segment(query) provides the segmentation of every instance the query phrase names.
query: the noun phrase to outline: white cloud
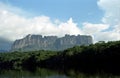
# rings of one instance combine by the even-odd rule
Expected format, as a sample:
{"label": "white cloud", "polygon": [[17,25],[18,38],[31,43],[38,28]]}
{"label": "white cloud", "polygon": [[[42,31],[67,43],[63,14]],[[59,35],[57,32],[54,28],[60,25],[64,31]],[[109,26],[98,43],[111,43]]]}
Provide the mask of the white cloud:
{"label": "white cloud", "polygon": [[112,40],[120,40],[120,1],[118,0],[99,0],[98,3],[99,7],[105,12],[104,17],[102,19],[103,23],[110,24],[111,28],[110,26],[111,29],[109,31],[103,32],[98,35],[101,36],[97,39],[99,39],[101,38],[101,40],[103,36],[103,40],[107,40],[105,41]]}
{"label": "white cloud", "polygon": [[62,22],[57,20],[57,22],[55,19],[54,23],[55,22],[54,24],[49,17],[45,16],[38,16],[31,18],[27,18],[20,15],[14,12],[13,9],[16,10],[14,7],[11,11],[11,7],[13,6],[10,6],[10,10],[8,6],[2,3],[0,3],[0,4],[2,7],[0,9],[0,28],[1,34],[0,32],[0,37],[6,38],[12,40],[13,40],[23,37],[28,34],[36,34],[47,35],[51,35],[64,36],[66,34],[73,34],[77,35],[78,34],[82,34],[81,30],[76,26],[78,25],[74,23],[72,19],[71,17],[67,22]]}
{"label": "white cloud", "polygon": [[[6,38],[12,40],[13,40],[24,37],[25,36],[28,34],[36,34],[47,35],[51,35],[64,36],[66,34],[76,34],[74,35],[81,34],[88,34],[93,36],[94,37],[94,41],[105,40],[105,41],[112,40],[119,40],[120,38],[120,22],[119,24],[120,18],[120,1],[118,0],[110,0],[112,1],[106,0],[99,0],[98,3],[98,5],[105,13],[104,17],[100,20],[104,23],[95,24],[86,22],[84,23],[82,28],[79,28],[77,24],[73,22],[72,18],[65,22],[63,22],[57,19],[53,21],[53,20],[51,21],[50,17],[46,16],[39,16],[28,18],[24,16],[23,16],[20,14],[27,13],[20,9],[12,6],[11,5],[7,5],[3,3],[0,3],[0,37]],[[112,28],[114,29],[109,29]]]}
{"label": "white cloud", "polygon": [[77,27],[77,24],[73,23],[73,21],[71,17],[66,23],[62,23],[59,25],[59,29],[62,30],[59,32],[63,32],[63,35],[65,31],[67,34],[73,35],[72,34],[76,35],[79,34],[83,34],[81,30]]}
{"label": "white cloud", "polygon": [[99,24],[85,23],[83,23],[83,30],[85,34],[89,34],[93,35],[93,36],[95,40],[93,41],[107,41],[116,40],[120,40],[120,1],[118,0],[99,0],[98,3],[98,5],[104,12],[105,13],[103,18],[100,20],[104,23]]}
{"label": "white cloud", "polygon": [[112,30],[107,30],[109,29],[109,25],[105,24],[96,24],[88,23],[84,23],[83,25],[83,29],[82,27],[84,34],[92,35],[94,39],[94,42],[101,41],[109,41],[120,40],[120,25],[118,25],[114,26],[114,29]]}
{"label": "white cloud", "polygon": [[98,3],[99,7],[105,12],[104,16],[102,20],[104,23],[108,23],[112,25],[118,24],[120,21],[120,0],[99,0]]}
{"label": "white cloud", "polygon": [[95,36],[95,39],[100,41],[104,41],[102,40],[106,41],[110,41],[119,40],[120,38],[120,33],[119,33],[112,31],[108,31],[104,32],[100,32],[96,34],[99,36]]}
{"label": "white cloud", "polygon": [[99,32],[103,32],[101,31],[105,30],[109,28],[109,25],[105,24],[97,24],[87,23],[83,23],[83,32],[86,34],[90,34],[91,35],[95,34]]}

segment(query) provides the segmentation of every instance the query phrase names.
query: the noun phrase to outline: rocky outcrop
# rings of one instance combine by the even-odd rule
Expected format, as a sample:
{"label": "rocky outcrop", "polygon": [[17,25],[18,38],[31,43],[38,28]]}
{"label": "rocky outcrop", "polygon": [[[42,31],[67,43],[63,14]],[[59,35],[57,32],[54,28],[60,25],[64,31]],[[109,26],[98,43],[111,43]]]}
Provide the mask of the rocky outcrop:
{"label": "rocky outcrop", "polygon": [[92,38],[91,36],[81,35],[76,36],[74,35],[66,35],[63,37],[59,38],[56,36],[46,36],[42,37],[42,35],[30,35],[30,34],[25,37],[25,38],[17,40],[13,43],[11,51],[26,51],[41,50],[58,50],[56,51],[61,50],[63,50],[74,46],[81,45],[87,45],[92,44]]}

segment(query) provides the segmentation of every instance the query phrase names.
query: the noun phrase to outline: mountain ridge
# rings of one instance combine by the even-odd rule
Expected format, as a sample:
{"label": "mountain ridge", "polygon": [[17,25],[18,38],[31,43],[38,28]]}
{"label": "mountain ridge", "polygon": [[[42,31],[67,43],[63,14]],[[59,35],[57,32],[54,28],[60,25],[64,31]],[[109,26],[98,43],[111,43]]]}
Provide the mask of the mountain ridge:
{"label": "mountain ridge", "polygon": [[68,48],[70,48],[74,46],[87,45],[94,43],[91,41],[93,41],[91,36],[83,35],[76,35],[78,36],[73,35],[69,35],[67,34],[63,37],[58,38],[57,36],[48,36],[36,35],[32,35],[30,34],[25,37],[21,39],[16,40],[13,44],[11,50],[12,51],[26,51],[41,50],[52,50],[56,51],[60,50],[64,50]]}

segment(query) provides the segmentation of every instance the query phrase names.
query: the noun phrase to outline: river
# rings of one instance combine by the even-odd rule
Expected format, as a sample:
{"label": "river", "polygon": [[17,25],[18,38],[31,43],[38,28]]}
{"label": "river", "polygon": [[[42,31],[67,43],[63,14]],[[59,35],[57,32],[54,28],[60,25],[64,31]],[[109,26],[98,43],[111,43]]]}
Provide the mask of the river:
{"label": "river", "polygon": [[92,74],[88,73],[84,73],[72,70],[66,70],[68,71],[64,70],[60,71],[62,70],[53,70],[42,68],[38,68],[35,70],[0,70],[0,78],[120,78],[120,75],[116,75],[103,73],[99,74],[101,73],[96,73]]}

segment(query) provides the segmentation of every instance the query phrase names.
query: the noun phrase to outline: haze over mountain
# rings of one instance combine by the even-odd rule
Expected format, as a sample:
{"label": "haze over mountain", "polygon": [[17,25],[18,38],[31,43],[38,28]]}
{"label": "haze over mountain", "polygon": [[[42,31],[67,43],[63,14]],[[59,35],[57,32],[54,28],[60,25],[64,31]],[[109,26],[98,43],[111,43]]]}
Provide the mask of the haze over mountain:
{"label": "haze over mountain", "polygon": [[11,41],[5,40],[7,39],[0,38],[0,52],[5,52],[10,50],[11,48],[11,46],[13,42]]}

